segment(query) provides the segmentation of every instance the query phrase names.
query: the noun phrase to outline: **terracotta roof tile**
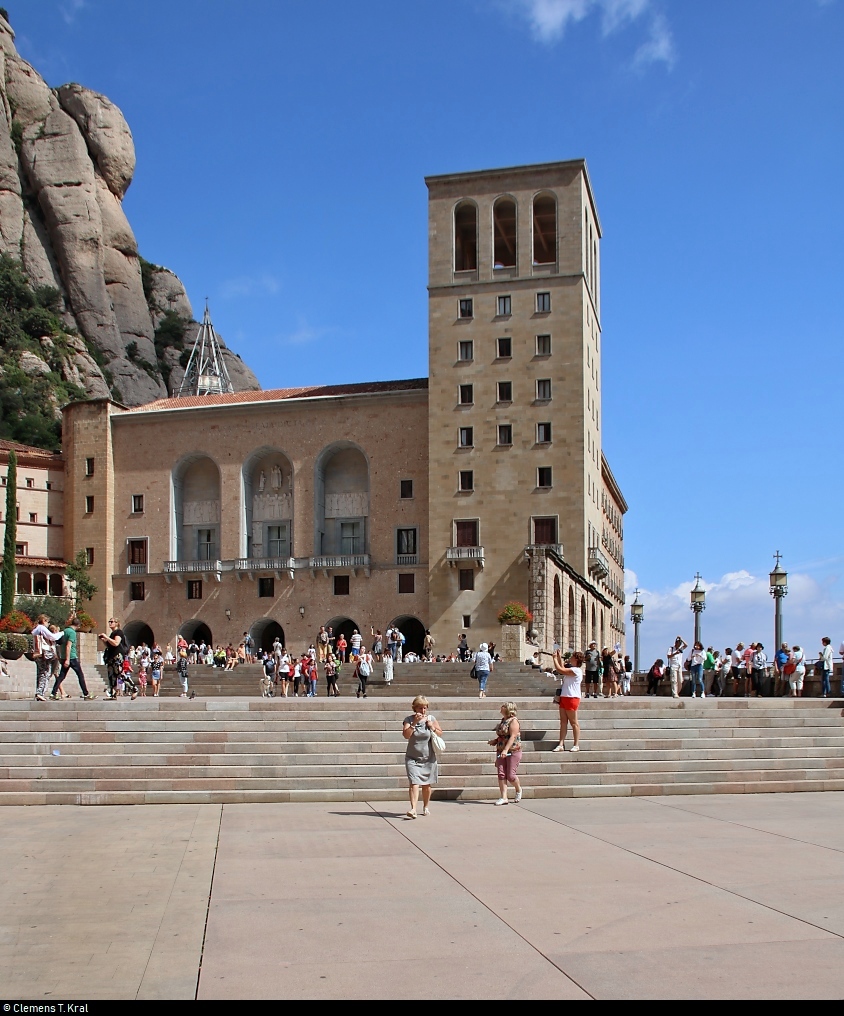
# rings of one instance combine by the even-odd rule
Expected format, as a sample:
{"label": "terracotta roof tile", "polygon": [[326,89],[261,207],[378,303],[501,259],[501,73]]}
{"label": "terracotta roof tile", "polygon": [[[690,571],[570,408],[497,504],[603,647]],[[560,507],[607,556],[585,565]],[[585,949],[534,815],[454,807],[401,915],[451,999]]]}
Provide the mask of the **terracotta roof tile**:
{"label": "terracotta roof tile", "polygon": [[7,439],[0,439],[0,451],[9,451],[14,450],[15,452],[33,456],[40,456],[49,458],[56,457],[60,457],[60,453],[50,451],[45,449],[27,445]]}
{"label": "terracotta roof tile", "polygon": [[174,397],[159,400],[129,409],[130,413],[159,411],[214,406],[220,406],[279,401],[301,398],[335,397],[349,395],[360,395],[428,389],[428,378],[336,385],[317,385],[260,391],[248,391],[225,395]]}

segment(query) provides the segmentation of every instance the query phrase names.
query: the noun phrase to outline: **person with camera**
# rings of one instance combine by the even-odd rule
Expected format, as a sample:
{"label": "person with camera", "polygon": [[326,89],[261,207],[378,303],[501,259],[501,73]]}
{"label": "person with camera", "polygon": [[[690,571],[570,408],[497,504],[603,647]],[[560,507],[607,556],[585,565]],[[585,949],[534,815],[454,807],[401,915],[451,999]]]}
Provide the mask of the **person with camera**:
{"label": "person with camera", "polygon": [[105,697],[110,700],[116,700],[118,679],[122,679],[129,687],[133,701],[137,697],[138,689],[131,670],[124,674],[123,667],[123,661],[128,652],[128,647],[123,630],[119,627],[119,619],[112,618],[108,621],[109,633],[99,633],[98,638],[103,644],[103,657],[107,670],[109,690]]}
{"label": "person with camera", "polygon": [[571,654],[567,664],[564,660],[560,650],[556,650],[553,655],[554,670],[562,679],[559,695],[560,725],[559,743],[552,752],[561,752],[565,750],[564,744],[568,726],[571,726],[573,737],[571,752],[579,752],[580,727],[577,714],[581,698],[581,686],[583,679],[584,654],[578,651]]}

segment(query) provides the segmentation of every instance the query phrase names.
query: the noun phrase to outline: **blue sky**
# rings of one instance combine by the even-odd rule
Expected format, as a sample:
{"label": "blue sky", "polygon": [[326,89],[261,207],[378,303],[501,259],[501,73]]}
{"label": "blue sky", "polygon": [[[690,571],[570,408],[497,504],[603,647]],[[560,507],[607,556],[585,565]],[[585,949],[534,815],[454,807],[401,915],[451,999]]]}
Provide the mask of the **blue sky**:
{"label": "blue sky", "polygon": [[125,205],[145,257],[179,273],[197,309],[207,294],[217,327],[267,387],[426,375],[426,174],[580,157],[587,158],[603,226],[604,449],[631,506],[625,531],[628,578],[644,590],[643,655],[652,658],[677,631],[690,636],[689,588],[698,569],[710,591],[703,638],[720,645],[772,637],[772,602],[766,587],[773,552],[780,548],[791,577],[785,636],[815,648],[822,633],[844,639],[841,436],[844,297],[840,243],[844,197],[844,0],[707,0],[430,0],[424,3],[153,0],[131,5],[113,0],[6,0],[20,50],[54,86],[73,79],[106,94],[123,109],[135,137],[139,165]]}

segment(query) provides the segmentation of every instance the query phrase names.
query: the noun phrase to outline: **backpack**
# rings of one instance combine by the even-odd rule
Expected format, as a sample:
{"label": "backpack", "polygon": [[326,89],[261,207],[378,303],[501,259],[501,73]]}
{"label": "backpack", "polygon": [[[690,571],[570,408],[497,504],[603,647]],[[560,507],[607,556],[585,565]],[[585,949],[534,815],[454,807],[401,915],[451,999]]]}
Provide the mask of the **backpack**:
{"label": "backpack", "polygon": [[359,666],[359,674],[363,677],[369,677],[371,674],[371,667],[367,660],[362,660]]}

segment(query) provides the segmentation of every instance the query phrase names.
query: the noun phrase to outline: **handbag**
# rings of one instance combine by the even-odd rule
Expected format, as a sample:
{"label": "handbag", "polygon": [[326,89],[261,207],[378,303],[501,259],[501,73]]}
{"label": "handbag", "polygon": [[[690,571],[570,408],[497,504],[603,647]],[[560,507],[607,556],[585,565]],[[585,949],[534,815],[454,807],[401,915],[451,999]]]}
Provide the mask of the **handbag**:
{"label": "handbag", "polygon": [[791,661],[789,661],[784,665],[783,670],[783,674],[788,676],[794,674],[797,668],[797,664]]}
{"label": "handbag", "polygon": [[474,680],[477,680],[478,678],[477,674],[476,667],[473,665],[470,671],[470,678]]}
{"label": "handbag", "polygon": [[435,756],[438,761],[446,750],[446,744],[443,738],[431,729],[431,745]]}

